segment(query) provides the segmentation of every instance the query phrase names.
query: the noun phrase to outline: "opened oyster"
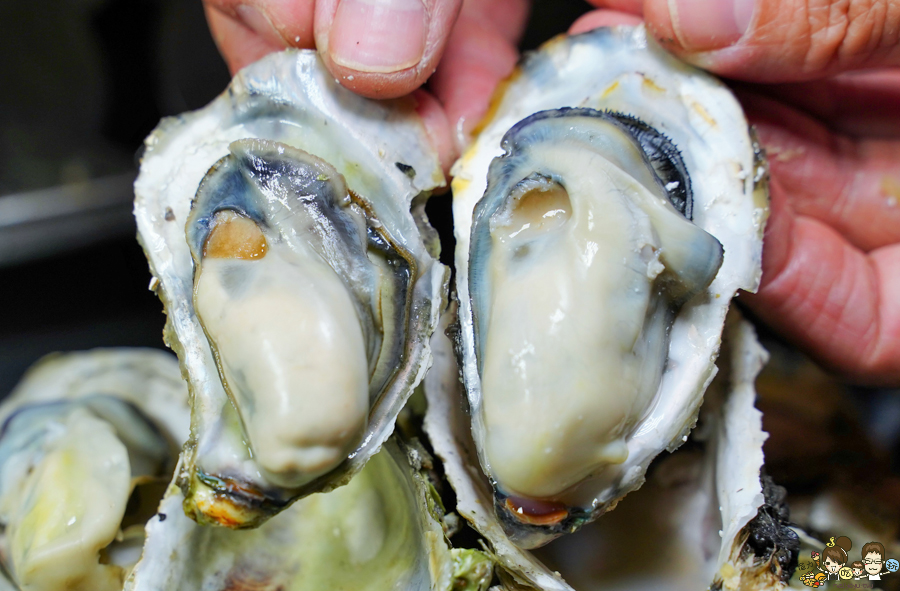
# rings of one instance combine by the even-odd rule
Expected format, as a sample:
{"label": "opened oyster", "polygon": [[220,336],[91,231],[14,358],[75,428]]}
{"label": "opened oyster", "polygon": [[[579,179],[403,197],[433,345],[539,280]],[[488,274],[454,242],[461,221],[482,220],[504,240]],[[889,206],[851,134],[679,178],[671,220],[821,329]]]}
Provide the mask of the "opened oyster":
{"label": "opened oyster", "polygon": [[58,355],[38,363],[0,408],[4,426],[0,438],[0,518],[4,527],[0,542],[0,588],[39,591],[96,591],[181,589],[217,591],[228,589],[343,589],[400,588],[412,591],[484,591],[492,577],[492,562],[480,551],[451,548],[444,533],[444,511],[428,474],[433,468],[429,454],[414,442],[393,438],[346,487],[300,500],[277,518],[250,532],[200,526],[183,514],[183,492],[171,481],[179,442],[188,438],[189,411],[186,388],[174,357],[159,351],[117,349]]}
{"label": "opened oyster", "polygon": [[739,104],[723,84],[663,52],[640,28],[604,29],[552,41],[526,59],[503,88],[474,143],[454,167],[454,210],[460,326],[459,349],[480,465],[493,485],[495,507],[509,537],[522,547],[536,547],[601,515],[643,482],[648,465],[661,451],[681,446],[694,424],[706,387],[713,378],[723,323],[731,298],[739,288],[754,290],[759,282],[762,232],[767,210],[765,172]]}
{"label": "opened oyster", "polygon": [[444,297],[447,270],[436,261],[437,239],[424,217],[425,197],[444,182],[439,163],[410,101],[368,101],[337,85],[313,52],[290,51],[267,57],[238,73],[227,92],[201,111],[163,122],[147,140],[136,191],[135,214],[156,287],[168,315],[165,339],[180,357],[192,394],[192,434],[185,447],[180,480],[187,512],[200,522],[237,527],[254,527],[301,496],[347,483],[391,434],[396,416],[431,362],[427,344]]}
{"label": "opened oyster", "polygon": [[3,429],[0,435],[0,518],[4,527],[0,552],[3,569],[18,589],[33,591],[114,591],[122,588],[123,580],[140,556],[146,520],[152,517],[174,470],[178,444],[188,436],[189,416],[187,392],[174,357],[156,350],[99,350],[48,357],[33,368],[0,407]]}

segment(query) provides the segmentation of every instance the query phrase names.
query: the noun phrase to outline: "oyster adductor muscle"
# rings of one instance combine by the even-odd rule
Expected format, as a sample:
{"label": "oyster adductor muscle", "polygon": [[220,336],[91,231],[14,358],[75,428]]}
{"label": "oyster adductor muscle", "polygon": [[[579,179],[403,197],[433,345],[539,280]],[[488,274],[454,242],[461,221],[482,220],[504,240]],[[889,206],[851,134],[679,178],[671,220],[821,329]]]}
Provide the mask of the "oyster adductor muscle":
{"label": "oyster adductor muscle", "polygon": [[647,467],[657,454],[685,442],[712,377],[726,311],[737,288],[754,290],[759,282],[762,232],[767,210],[765,167],[738,103],[721,82],[678,61],[647,39],[644,29],[621,27],[552,40],[526,58],[500,90],[474,142],[453,167],[454,213],[460,332],[458,350],[480,465],[494,488],[494,507],[510,538],[523,547],[539,546],[598,517],[643,482]]}
{"label": "oyster adductor muscle", "polygon": [[395,418],[430,364],[428,341],[445,297],[448,272],[436,259],[439,245],[423,211],[429,192],[445,183],[439,162],[411,100],[369,101],[338,85],[312,51],[289,51],[270,55],[239,72],[226,92],[204,109],[163,121],[148,139],[136,188],[135,212],[139,233],[167,313],[166,341],[179,355],[192,395],[192,433],[184,448],[180,479],[186,511],[198,521],[238,528],[255,527],[302,496],[339,487],[357,473],[391,433]]}

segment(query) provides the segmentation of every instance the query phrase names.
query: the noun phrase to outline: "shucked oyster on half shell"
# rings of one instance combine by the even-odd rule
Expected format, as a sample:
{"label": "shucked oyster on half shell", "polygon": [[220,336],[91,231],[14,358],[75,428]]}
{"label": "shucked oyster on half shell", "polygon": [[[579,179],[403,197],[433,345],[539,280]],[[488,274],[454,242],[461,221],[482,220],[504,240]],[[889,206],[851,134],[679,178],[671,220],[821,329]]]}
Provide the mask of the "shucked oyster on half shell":
{"label": "shucked oyster on half shell", "polygon": [[349,591],[392,589],[408,591],[485,591],[492,578],[492,562],[479,550],[451,549],[443,530],[443,508],[427,474],[431,459],[422,447],[394,436],[347,485],[328,492],[305,497],[257,529],[237,531],[200,526],[183,514],[183,493],[174,484],[159,509],[159,515],[148,524],[148,537],[142,558],[125,585],[125,591],[225,591],[249,589],[296,591],[334,589]]}
{"label": "shucked oyster on half shell", "polygon": [[340,486],[357,473],[391,433],[396,416],[431,362],[427,343],[443,301],[448,272],[435,259],[438,242],[423,213],[428,192],[445,183],[439,163],[410,101],[368,101],[339,86],[312,51],[287,51],[263,59],[239,72],[226,92],[203,110],[163,121],[148,139],[136,185],[135,213],[140,237],[167,314],[166,341],[178,354],[192,394],[192,432],[184,451],[180,482],[187,512],[200,522],[252,528],[303,495]]}
{"label": "shucked oyster on half shell", "polygon": [[123,581],[140,556],[146,520],[151,518],[173,473],[179,444],[187,438],[189,430],[187,391],[174,356],[155,350],[99,349],[94,351],[49,356],[32,368],[0,407],[0,519],[4,528],[0,537],[0,561],[10,586],[0,576],[0,588],[28,591],[115,591],[122,588]]}
{"label": "shucked oyster on half shell", "polygon": [[765,169],[739,104],[722,83],[666,54],[639,28],[604,29],[552,41],[527,57],[501,89],[475,141],[454,167],[454,214],[460,325],[459,350],[480,465],[494,487],[494,505],[509,536],[522,547],[534,547],[577,528],[614,507],[624,495],[640,486],[652,458],[683,443],[694,424],[707,385],[712,381],[725,313],[737,288],[755,290],[760,278],[761,239],[767,211]]}

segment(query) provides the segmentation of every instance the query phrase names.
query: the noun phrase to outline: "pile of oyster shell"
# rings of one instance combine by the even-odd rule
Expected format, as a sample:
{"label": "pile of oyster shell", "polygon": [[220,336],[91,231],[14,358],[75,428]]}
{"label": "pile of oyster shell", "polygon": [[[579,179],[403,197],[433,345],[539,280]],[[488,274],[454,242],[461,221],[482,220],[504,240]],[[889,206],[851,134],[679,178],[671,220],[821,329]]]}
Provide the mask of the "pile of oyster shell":
{"label": "pile of oyster shell", "polygon": [[[797,539],[786,523],[776,488],[761,479],[763,433],[753,383],[766,357],[748,324],[727,310],[736,290],[757,288],[767,200],[765,167],[739,105],[723,84],[667,55],[639,28],[615,28],[551,41],[524,61],[500,91],[475,140],[454,168],[455,283],[438,259],[439,241],[424,212],[428,196],[446,181],[411,101],[368,101],[337,85],[312,52],[289,51],[267,57],[241,71],[224,94],[200,111],[164,120],[147,140],[134,203],[140,238],[168,317],[164,337],[179,359],[148,351],[105,351],[56,357],[37,366],[0,408],[0,497],[2,589],[378,589],[678,589],[782,587],[796,564]],[[480,534],[481,549],[451,547],[455,510]]]}

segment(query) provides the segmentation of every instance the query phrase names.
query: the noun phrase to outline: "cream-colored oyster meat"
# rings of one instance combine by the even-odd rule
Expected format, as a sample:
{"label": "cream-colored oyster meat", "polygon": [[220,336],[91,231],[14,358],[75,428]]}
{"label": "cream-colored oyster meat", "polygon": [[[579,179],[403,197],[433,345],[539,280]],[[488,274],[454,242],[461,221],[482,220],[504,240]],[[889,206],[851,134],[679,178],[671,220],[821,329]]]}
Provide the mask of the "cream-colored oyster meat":
{"label": "cream-colored oyster meat", "polygon": [[724,336],[726,343],[718,362],[723,369],[710,386],[689,445],[657,460],[644,485],[620,501],[618,508],[571,534],[529,551],[513,543],[506,533],[509,528],[492,509],[494,491],[489,480],[470,466],[479,457],[465,414],[465,401],[450,341],[438,333],[433,338],[435,365],[425,382],[429,406],[425,427],[437,455],[443,459],[446,476],[458,495],[457,510],[486,540],[497,563],[501,589],[550,591],[629,590],[671,589],[693,591],[705,589],[744,590],[785,589],[797,563],[799,541],[784,503],[784,490],[762,475],[764,433],[761,414],[755,407],[755,378],[769,356],[758,342],[753,327],[734,310],[727,319]]}

